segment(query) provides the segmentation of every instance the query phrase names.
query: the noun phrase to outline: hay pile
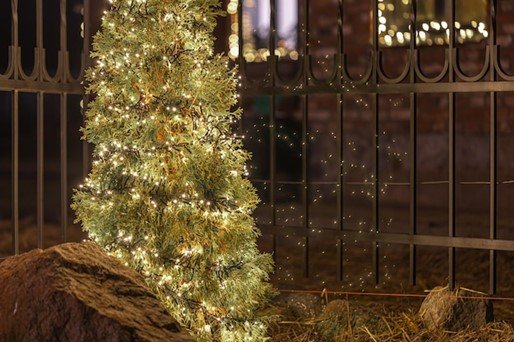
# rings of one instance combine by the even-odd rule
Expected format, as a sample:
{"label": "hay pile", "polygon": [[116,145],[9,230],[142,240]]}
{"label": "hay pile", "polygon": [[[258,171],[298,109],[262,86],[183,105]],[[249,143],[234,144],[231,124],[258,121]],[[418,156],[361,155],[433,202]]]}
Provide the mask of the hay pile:
{"label": "hay pile", "polygon": [[[302,318],[287,316],[288,307],[277,308],[283,314],[282,319],[271,328],[272,342],[309,342],[378,341],[453,341],[459,342],[478,341],[490,342],[499,341],[514,341],[514,329],[510,324],[503,322],[484,323],[473,327],[466,327],[456,331],[447,330],[444,325],[429,327],[416,307],[406,309],[398,306],[394,309],[384,304],[372,304],[361,301],[349,301],[345,299],[338,299],[330,301],[327,299],[319,310],[320,314],[312,317]],[[297,306],[301,301],[301,297],[296,296]],[[312,303],[312,298],[305,297],[307,302]],[[456,291],[453,295],[458,296],[460,292]]]}
{"label": "hay pile", "polygon": [[514,341],[514,331],[511,325],[506,323],[500,322],[490,323],[480,329],[472,330],[464,330],[457,332],[453,332],[441,330],[428,330],[415,314],[403,313],[396,316],[382,316],[380,317],[387,329],[378,332],[375,327],[369,326],[364,326],[354,330],[347,330],[332,339],[326,339],[320,331],[318,326],[312,323],[300,322],[277,323],[272,329],[272,341],[279,342],[318,342],[375,341],[379,342],[396,341],[434,341],[477,342]]}

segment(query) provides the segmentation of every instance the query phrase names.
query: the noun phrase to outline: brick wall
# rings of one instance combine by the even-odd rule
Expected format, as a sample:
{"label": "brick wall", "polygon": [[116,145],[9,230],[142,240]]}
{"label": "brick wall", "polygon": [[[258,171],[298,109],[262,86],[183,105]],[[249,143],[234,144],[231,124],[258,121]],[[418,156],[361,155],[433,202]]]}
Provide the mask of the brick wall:
{"label": "brick wall", "polygon": [[[489,110],[489,93],[461,93],[456,96],[456,127],[457,179],[464,182],[487,181],[489,177]],[[418,164],[419,176],[422,181],[448,180],[448,95],[443,93],[418,94]],[[410,107],[408,94],[380,95],[380,134],[382,181],[408,182],[409,170],[408,156]],[[311,177],[317,180],[337,180],[337,160],[332,156],[337,155],[337,104],[335,95],[316,95],[310,97],[309,111],[310,155]],[[345,165],[364,165],[359,169],[348,169],[348,178],[356,181],[368,177],[372,170],[372,115],[370,109],[370,95],[344,95]],[[356,0],[345,0],[343,25],[344,31],[344,51],[348,56],[350,76],[357,78],[366,71],[369,61],[370,46],[371,10],[370,1]],[[315,75],[323,79],[333,71],[332,55],[337,52],[337,2],[332,0],[312,0],[309,43],[311,52],[315,57]],[[498,94],[499,171],[501,180],[514,179],[514,93]],[[514,74],[514,2],[509,0],[498,0],[497,42],[501,47],[501,63],[506,72]],[[476,74],[482,67],[485,56],[485,46],[485,42],[460,45],[460,68],[469,75]],[[444,68],[445,46],[420,47],[421,68],[427,76],[437,75]],[[398,76],[406,65],[408,48],[383,48],[384,70],[389,76]],[[296,97],[290,110],[282,110],[280,117],[284,120],[299,125],[298,105],[301,99]],[[264,74],[258,66],[252,66],[257,77]],[[281,69],[286,73],[295,71],[290,65]],[[290,167],[281,171],[292,173]],[[247,111],[247,116],[252,117],[251,110]],[[262,145],[256,149],[265,150]],[[403,201],[409,197],[397,200]],[[291,151],[291,155],[298,153]]]}

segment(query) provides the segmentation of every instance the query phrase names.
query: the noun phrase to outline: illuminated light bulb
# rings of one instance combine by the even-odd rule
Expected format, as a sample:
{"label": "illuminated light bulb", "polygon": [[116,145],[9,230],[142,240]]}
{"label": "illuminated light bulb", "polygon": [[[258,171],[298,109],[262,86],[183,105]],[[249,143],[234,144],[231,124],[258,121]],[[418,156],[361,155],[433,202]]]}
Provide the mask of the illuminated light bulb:
{"label": "illuminated light bulb", "polygon": [[391,46],[392,44],[392,37],[388,35],[387,34],[384,38],[385,42],[387,46]]}
{"label": "illuminated light bulb", "polygon": [[438,30],[438,32],[441,28],[441,25],[437,22],[432,21],[431,23],[430,21],[430,26],[436,30]]}
{"label": "illuminated light bulb", "polygon": [[396,35],[396,37],[399,43],[402,44],[405,42],[404,36],[402,32],[397,32]]}
{"label": "illuminated light bulb", "polygon": [[[156,234],[171,234],[175,231],[167,219],[178,213],[199,216],[203,213],[221,226],[222,211],[229,217],[223,228],[229,230],[239,227],[238,214],[251,214],[251,205],[240,199],[234,201],[231,190],[224,194],[230,202],[239,204],[230,209],[214,194],[215,206],[208,208],[199,206],[212,206],[202,191],[195,191],[196,180],[184,190],[181,166],[191,164],[191,154],[183,152],[192,145],[190,139],[203,138],[206,142],[211,138],[206,135],[210,125],[220,125],[222,132],[228,132],[227,126],[238,121],[226,112],[239,96],[233,92],[237,83],[230,80],[235,74],[221,67],[229,62],[211,63],[210,33],[201,23],[214,17],[205,9],[173,7],[174,15],[166,2],[134,0],[134,4],[158,4],[162,15],[139,16],[137,12],[146,7],[137,5],[130,9],[128,0],[111,0],[120,12],[106,12],[109,17],[104,20],[105,32],[98,34],[100,43],[103,35],[117,35],[116,44],[98,44],[102,51],[97,53],[106,56],[93,66],[93,82],[98,90],[97,99],[105,106],[87,122],[87,128],[97,134],[100,142],[96,147],[95,170],[101,170],[85,181],[86,187],[80,194],[86,198],[83,212],[91,211],[82,217],[91,217],[92,207],[106,211],[106,218],[115,222],[116,216],[123,212],[124,218],[120,221],[127,230],[119,233],[114,226],[89,236],[98,241],[108,252],[126,264],[139,269],[155,287],[163,285],[161,300],[175,312],[180,312],[185,322],[193,317],[197,308],[188,303],[208,283],[198,275],[203,273],[201,269],[195,275],[186,299],[180,299],[186,292],[169,291],[169,287],[179,287],[190,268],[197,267],[196,261],[202,260],[203,248],[196,245],[200,241],[190,244],[191,260],[183,257],[164,263],[169,255],[152,244],[162,238]],[[239,140],[245,138],[228,133],[216,138],[227,144],[222,155],[213,142],[204,148],[220,163],[227,163],[223,179],[229,178],[237,187],[241,174],[248,174],[247,168],[237,164],[237,158],[232,158],[232,150],[239,148]],[[182,67],[171,58],[173,53],[166,49],[178,42],[180,35],[181,46],[186,45],[188,52],[183,55],[186,65],[205,70],[190,70],[191,82],[170,76],[170,70]],[[232,325],[231,318],[221,312],[219,303],[209,299],[207,309],[217,311],[208,314],[209,334],[220,331],[218,323],[228,329],[238,325]],[[173,30],[169,39],[146,39],[153,33],[148,27],[155,29],[162,24],[161,20],[172,20]],[[174,137],[167,137],[157,144],[154,131],[162,127]],[[125,185],[116,184],[116,195],[112,196],[111,176],[129,180]],[[296,51],[280,47],[276,50],[283,56],[293,59]],[[170,78],[169,83],[153,80],[158,73],[155,68],[162,68],[163,78]],[[191,227],[190,236],[203,236],[203,226]],[[255,58],[263,59],[258,54],[271,55],[267,49],[260,52],[254,49]],[[165,217],[161,224],[151,218],[156,213]],[[218,89],[212,79],[221,80],[223,90]],[[185,26],[193,22],[194,17],[201,28]],[[252,329],[266,329],[252,320]],[[183,93],[183,98],[172,93],[175,87]],[[202,115],[196,111],[201,105],[208,114]],[[222,272],[225,266],[221,262],[214,266]],[[200,331],[205,326],[201,323],[191,328]],[[217,289],[233,288],[223,282]],[[195,81],[196,72],[200,72],[204,78]],[[139,213],[150,222],[139,222]],[[237,10],[238,1],[230,0],[231,5]],[[213,106],[210,102],[213,97],[219,97]],[[171,111],[180,113],[176,115],[163,115]],[[138,36],[144,26],[145,37]],[[191,129],[190,125],[193,120],[198,127]],[[117,126],[118,132],[108,131]],[[112,142],[113,136],[121,137]],[[122,204],[127,210],[119,210]],[[195,37],[196,30],[202,33]],[[136,136],[139,131],[145,136]],[[165,228],[159,231],[153,227]],[[246,258],[250,251],[244,251]]]}

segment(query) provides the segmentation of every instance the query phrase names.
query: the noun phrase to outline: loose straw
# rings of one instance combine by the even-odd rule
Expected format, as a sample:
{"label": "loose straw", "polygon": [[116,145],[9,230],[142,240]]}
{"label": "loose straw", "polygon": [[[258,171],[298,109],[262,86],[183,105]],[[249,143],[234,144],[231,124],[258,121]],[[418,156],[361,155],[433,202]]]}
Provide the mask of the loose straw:
{"label": "loose straw", "polygon": [[[296,293],[317,294],[324,295],[322,294],[333,295],[358,296],[380,297],[399,298],[424,298],[428,295],[422,294],[411,294],[391,293],[369,292],[363,292],[341,291],[319,290],[302,290],[280,289],[279,292],[286,293]],[[468,299],[476,299],[496,301],[509,301],[514,302],[514,297],[509,297],[475,296],[459,296],[459,298]]]}

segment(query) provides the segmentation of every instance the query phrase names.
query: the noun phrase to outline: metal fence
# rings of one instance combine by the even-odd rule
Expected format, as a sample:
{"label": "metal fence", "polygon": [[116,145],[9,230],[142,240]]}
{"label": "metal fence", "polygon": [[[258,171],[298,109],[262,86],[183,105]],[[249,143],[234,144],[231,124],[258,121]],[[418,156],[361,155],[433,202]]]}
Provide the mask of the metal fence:
{"label": "metal fence", "polygon": [[[445,247],[448,252],[448,279],[451,286],[455,286],[456,249],[486,250],[489,254],[489,292],[495,294],[497,286],[497,251],[514,251],[514,241],[497,239],[498,186],[501,182],[498,177],[498,161],[497,144],[498,138],[497,99],[498,93],[514,91],[514,76],[508,75],[499,63],[499,49],[496,38],[496,25],[497,1],[489,1],[489,34],[486,39],[484,64],[479,73],[472,76],[465,74],[459,64],[458,54],[461,47],[455,42],[459,32],[456,27],[455,0],[451,1],[448,26],[450,38],[446,48],[444,67],[440,75],[428,78],[421,70],[418,46],[413,38],[406,47],[408,56],[403,72],[397,77],[389,77],[382,64],[383,50],[379,43],[379,0],[371,0],[372,16],[371,52],[368,69],[359,80],[349,76],[343,38],[343,0],[339,0],[337,51],[333,57],[333,73],[324,80],[319,79],[314,71],[309,42],[309,0],[299,1],[299,52],[297,77],[285,82],[278,72],[281,59],[273,55],[260,65],[260,78],[250,77],[248,69],[254,67],[245,60],[243,46],[244,1],[239,1],[239,62],[242,78],[243,99],[258,96],[268,98],[270,106],[269,127],[269,179],[255,180],[269,186],[269,204],[271,208],[270,224],[260,224],[263,234],[272,237],[272,251],[276,252],[278,238],[297,237],[303,240],[303,275],[307,278],[312,276],[310,243],[313,238],[336,242],[338,247],[336,269],[340,281],[345,271],[343,245],[357,241],[369,243],[372,253],[372,270],[374,281],[380,283],[381,253],[382,245],[391,244],[409,246],[410,283],[414,285],[418,274],[427,270],[417,264],[417,252],[418,246]],[[489,93],[489,158],[483,162],[489,164],[489,180],[482,183],[489,188],[489,227],[488,238],[461,237],[456,235],[456,181],[455,100],[458,93]],[[418,234],[418,191],[421,183],[418,178],[418,168],[417,97],[427,93],[439,93],[447,96],[449,107],[448,155],[449,169],[446,180],[439,182],[448,186],[448,224],[446,236],[439,236]],[[379,222],[381,203],[381,185],[388,182],[380,178],[381,170],[379,154],[380,135],[379,114],[381,110],[379,97],[384,94],[407,94],[410,104],[409,180],[405,185],[409,188],[410,208],[409,233],[403,234],[381,231]],[[372,179],[365,184],[371,187],[373,201],[371,231],[361,231],[347,228],[343,219],[344,204],[342,192],[347,183],[342,169],[344,161],[343,148],[343,94],[365,94],[371,98],[370,106],[373,117],[373,134],[369,137],[374,150]],[[327,229],[309,226],[309,196],[315,183],[310,180],[308,160],[309,156],[309,99],[318,94],[332,94],[337,97],[338,135],[338,181],[331,183],[337,187],[337,229]],[[282,183],[277,180],[276,130],[276,99],[281,96],[299,96],[302,102],[301,141],[301,181],[288,183],[301,186],[302,226],[285,225],[277,222],[277,188]],[[277,6],[275,0],[270,0],[270,29],[268,49],[273,52],[277,45]],[[409,31],[411,37],[416,37],[416,2],[411,3],[410,24]]]}
{"label": "metal fence", "polygon": [[[83,98],[83,77],[85,68],[89,65],[89,55],[92,21],[90,0],[22,1],[3,1],[2,7],[4,50],[8,51],[2,61],[6,68],[0,75],[0,92],[5,101],[0,114],[3,122],[11,125],[10,129],[4,129],[3,141],[7,146],[2,146],[3,162],[8,166],[10,154],[10,167],[4,167],[2,173],[2,208],[10,206],[11,251],[3,250],[2,255],[16,254],[35,247],[41,248],[51,243],[68,241],[68,228],[71,222],[69,207],[71,188],[69,179],[71,162],[74,168],[83,170],[73,177],[83,177],[89,167],[87,143],[69,142],[70,133],[76,136],[80,133],[69,132],[71,122],[78,126],[82,120],[81,102]],[[36,215],[29,234],[33,242],[20,249],[20,219],[34,214],[20,213],[20,203],[34,190]],[[50,200],[51,204],[60,208],[53,211],[59,212],[60,230],[51,242],[45,241],[45,200]],[[36,151],[28,151],[29,158],[35,157],[35,162],[20,163],[20,155],[33,140]],[[57,148],[55,165],[47,165],[46,153],[50,145]],[[82,146],[81,156],[70,155],[77,152],[77,146]],[[35,125],[36,129],[28,133],[27,128]],[[51,116],[57,118],[52,123],[48,123]],[[34,185],[33,172],[38,176]],[[3,213],[6,219],[10,215]],[[5,138],[10,135],[10,142]]]}
{"label": "metal fence", "polygon": [[[249,67],[245,61],[243,47],[243,25],[239,25],[239,63],[241,71],[243,99],[256,96],[265,97],[269,100],[269,120],[267,129],[269,138],[269,179],[253,180],[269,187],[270,224],[260,224],[263,234],[272,237],[272,251],[276,252],[278,239],[288,236],[302,239],[303,276],[311,278],[312,240],[321,238],[337,244],[335,267],[338,279],[343,280],[346,270],[344,260],[344,245],[359,241],[371,245],[373,278],[376,283],[380,282],[381,257],[382,246],[386,244],[404,245],[409,248],[409,280],[415,285],[418,273],[425,271],[417,263],[418,247],[423,246],[445,248],[448,252],[448,280],[453,287],[456,283],[456,249],[484,250],[488,252],[489,276],[489,291],[495,294],[497,286],[497,251],[514,251],[514,241],[498,238],[498,185],[510,182],[498,178],[498,94],[514,91],[514,76],[508,75],[500,64],[496,30],[497,1],[490,1],[489,33],[485,50],[485,62],[479,73],[473,76],[465,74],[459,64],[459,46],[456,42],[455,11],[455,0],[452,1],[448,29],[451,37],[446,48],[444,67],[440,75],[432,77],[425,76],[420,66],[419,49],[414,39],[410,41],[406,66],[398,77],[389,77],[382,64],[383,50],[379,43],[378,0],[371,0],[372,10],[371,50],[368,69],[360,79],[353,78],[347,68],[348,55],[344,51],[343,0],[338,0],[337,52],[333,57],[333,73],[326,79],[317,79],[309,44],[309,0],[301,0],[299,10],[299,55],[296,78],[286,81],[278,74],[281,61],[278,57],[268,58],[260,75],[266,75],[258,82],[247,77]],[[48,1],[36,0],[34,4],[34,45],[32,51],[23,40],[27,37],[21,36],[19,0],[2,3],[2,11],[9,5],[11,38],[8,49],[7,68],[0,75],[0,91],[11,103],[1,114],[10,124],[10,196],[4,191],[1,196],[4,200],[9,197],[11,211],[10,215],[11,249],[3,254],[18,254],[20,249],[20,140],[23,136],[20,132],[20,107],[26,99],[24,94],[33,94],[35,100],[36,134],[36,243],[34,247],[45,247],[45,191],[45,165],[47,161],[45,154],[45,119],[48,115],[45,104],[48,95],[58,96],[59,134],[50,138],[58,142],[59,150],[58,178],[60,217],[59,241],[67,241],[70,223],[69,201],[71,188],[69,179],[70,153],[70,146],[68,127],[70,116],[82,118],[82,110],[76,106],[70,108],[68,101],[70,97],[83,98],[82,78],[84,69],[89,65],[90,38],[98,22],[100,2],[63,0]],[[456,95],[463,93],[485,93],[489,93],[489,159],[483,161],[489,164],[489,180],[482,184],[488,187],[489,199],[488,239],[456,236],[456,185],[460,183],[456,178]],[[448,227],[446,236],[418,234],[418,203],[420,182],[418,168],[418,96],[431,93],[443,94],[448,99],[448,178],[440,182],[448,191]],[[410,108],[409,181],[403,185],[409,188],[409,234],[388,232],[380,230],[381,188],[388,181],[381,179],[382,166],[380,162],[380,95],[403,94],[408,96]],[[374,133],[369,136],[373,153],[372,178],[362,184],[371,188],[372,208],[371,231],[350,229],[343,219],[345,206],[343,190],[349,183],[343,172],[344,150],[344,107],[342,103],[345,94],[360,94],[369,96]],[[309,100],[318,94],[331,94],[337,98],[338,181],[328,183],[337,189],[337,229],[310,226],[309,198],[315,184],[309,173]],[[301,180],[287,183],[301,188],[302,222],[300,226],[282,224],[277,218],[278,202],[277,188],[284,183],[277,178],[277,99],[281,96],[298,96],[301,100]],[[58,36],[57,63],[50,72],[47,63],[46,34],[45,6],[59,7],[59,28],[55,31]],[[72,66],[69,48],[70,14],[72,4],[80,7],[83,20],[82,61]],[[86,143],[81,144],[80,178],[87,173],[89,166],[89,149]],[[276,33],[276,0],[270,0],[270,32]],[[416,38],[416,7],[414,2],[411,11],[410,36]],[[269,50],[273,51],[277,44],[277,34],[269,34]],[[238,22],[243,23],[243,1],[239,0]],[[27,67],[26,54],[34,55],[32,66]],[[50,196],[57,195],[50,189]]]}

